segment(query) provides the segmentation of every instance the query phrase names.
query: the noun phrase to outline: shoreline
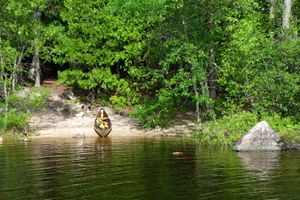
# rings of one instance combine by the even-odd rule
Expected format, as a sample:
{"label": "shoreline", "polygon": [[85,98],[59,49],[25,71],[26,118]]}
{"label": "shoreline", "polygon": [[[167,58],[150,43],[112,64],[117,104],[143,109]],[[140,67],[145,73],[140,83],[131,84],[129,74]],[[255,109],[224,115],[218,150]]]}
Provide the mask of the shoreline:
{"label": "shoreline", "polygon": [[[38,114],[32,117],[30,124],[37,130],[29,137],[33,139],[38,138],[95,138],[99,137],[94,130],[94,116],[97,116],[91,112],[82,117],[72,117],[64,119],[60,116],[52,113],[47,116],[40,116],[43,114]],[[129,117],[114,114],[110,108],[104,107],[110,117],[112,124],[112,132],[107,136],[112,138],[119,137],[155,137],[159,136],[164,137],[169,137],[189,135],[196,127],[194,123],[190,122],[180,125],[175,125],[165,129],[158,128],[152,129],[142,129],[136,124],[134,120]]]}
{"label": "shoreline", "polygon": [[[53,118],[53,116],[49,117],[40,117],[41,114],[36,114],[31,120],[30,124],[35,127],[36,131],[28,138],[34,139],[49,138],[101,138],[94,130],[94,114],[89,114],[83,117],[72,117],[61,120],[61,117],[57,116]],[[134,120],[129,117],[123,116],[116,114],[111,113],[110,108],[105,107],[105,109],[108,113],[111,119],[112,125],[112,130],[108,137],[110,138],[133,137],[172,137],[185,136],[190,134],[195,128],[195,126],[192,122],[187,124],[181,125],[175,125],[165,129],[158,128],[152,129],[142,129],[136,124]]]}
{"label": "shoreline", "polygon": [[[70,92],[66,87],[60,86],[53,82],[46,82],[47,86],[43,86],[49,88],[51,92],[44,109],[38,112],[34,113],[29,123],[30,127],[34,130],[30,137],[31,139],[42,138],[95,138],[99,137],[94,130],[94,123],[95,117],[101,106],[96,107],[91,105],[82,103],[77,100],[75,96],[71,97],[71,98],[65,95]],[[112,121],[112,132],[107,136],[112,138],[119,137],[136,137],[179,136],[187,135],[196,129],[196,124],[190,120],[185,120],[182,124],[174,125],[165,129],[158,128],[152,129],[142,129],[133,119],[128,116],[126,116],[115,113],[113,109],[109,107],[103,107]]]}

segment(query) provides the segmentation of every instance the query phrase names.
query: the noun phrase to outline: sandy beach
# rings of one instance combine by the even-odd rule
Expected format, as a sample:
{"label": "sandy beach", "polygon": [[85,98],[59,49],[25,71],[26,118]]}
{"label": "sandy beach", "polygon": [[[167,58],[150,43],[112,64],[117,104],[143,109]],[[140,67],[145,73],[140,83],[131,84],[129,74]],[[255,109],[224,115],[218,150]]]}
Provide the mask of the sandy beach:
{"label": "sandy beach", "polygon": [[[99,137],[94,130],[94,121],[97,113],[101,106],[93,106],[81,103],[76,99],[69,99],[65,97],[66,89],[57,85],[53,86],[54,82],[45,82],[45,86],[51,88],[51,93],[48,99],[46,108],[34,114],[30,121],[30,126],[32,130],[31,138],[48,138],[63,137],[70,138],[95,137]],[[109,137],[128,137],[134,136],[138,137],[155,136],[164,136],[185,135],[195,130],[196,125],[192,121],[188,120],[179,125],[176,125],[166,129],[159,128],[147,130],[141,128],[132,118],[118,114],[108,107],[103,107],[109,116],[113,127]]]}

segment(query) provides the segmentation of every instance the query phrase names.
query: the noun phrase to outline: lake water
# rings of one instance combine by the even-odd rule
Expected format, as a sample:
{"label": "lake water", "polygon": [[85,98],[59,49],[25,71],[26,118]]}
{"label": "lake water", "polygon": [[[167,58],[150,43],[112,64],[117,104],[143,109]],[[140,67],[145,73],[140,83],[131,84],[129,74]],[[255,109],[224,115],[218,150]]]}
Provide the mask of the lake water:
{"label": "lake water", "polygon": [[[0,200],[39,199],[139,199],[145,200],[160,199],[174,200],[179,199],[285,199],[300,199],[300,151],[295,151],[260,153],[237,153],[230,150],[208,148],[189,140],[177,138],[124,138],[57,139],[51,139],[35,140],[27,143],[13,144],[0,144]],[[176,156],[172,152],[184,152]]]}

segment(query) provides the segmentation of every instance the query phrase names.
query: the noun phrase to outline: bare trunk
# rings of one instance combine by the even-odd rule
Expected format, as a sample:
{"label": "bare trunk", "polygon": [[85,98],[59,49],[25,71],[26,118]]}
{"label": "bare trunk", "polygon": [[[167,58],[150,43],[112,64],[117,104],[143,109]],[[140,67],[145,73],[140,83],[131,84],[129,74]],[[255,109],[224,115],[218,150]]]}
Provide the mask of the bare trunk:
{"label": "bare trunk", "polygon": [[215,99],[217,98],[216,85],[216,79],[217,79],[215,67],[215,51],[213,47],[211,47],[210,50],[210,70],[208,76],[209,74],[209,96],[211,99]]}
{"label": "bare trunk", "polygon": [[285,28],[289,28],[290,24],[291,15],[292,1],[292,0],[284,0],[284,7],[282,21],[282,26],[285,30]]}
{"label": "bare trunk", "polygon": [[[8,97],[9,93],[8,95],[7,80],[6,81],[7,77],[5,70],[5,65],[2,54],[1,53],[1,49],[0,51],[0,66],[1,68],[0,79],[3,83],[3,90],[5,106],[4,110],[5,112],[5,121],[7,120],[8,116]],[[0,41],[1,43],[1,39],[0,37]],[[3,125],[6,126],[6,124]]]}
{"label": "bare trunk", "polygon": [[34,10],[34,14],[36,22],[35,37],[33,44],[34,52],[32,63],[32,67],[33,67],[35,74],[34,72],[35,78],[35,86],[40,86],[41,84],[41,68],[39,56],[39,36],[40,32],[38,27],[40,23],[41,19],[41,12],[39,8],[38,7]]}
{"label": "bare trunk", "polygon": [[15,92],[15,88],[17,83],[17,74],[14,72],[12,75],[12,91]]}
{"label": "bare trunk", "polygon": [[5,108],[5,118],[7,118],[8,108],[8,101],[7,101],[9,93],[7,86],[7,75],[5,74],[4,63],[2,56],[1,59],[1,78],[3,82],[3,92],[4,96]]}
{"label": "bare trunk", "polygon": [[3,92],[5,104],[5,112],[9,111],[8,110],[7,101],[8,92],[7,89],[6,76],[4,66],[4,62],[2,57],[0,54],[1,64],[0,62],[1,66],[1,79],[0,79],[3,83]]}
{"label": "bare trunk", "polygon": [[16,58],[14,66],[14,69],[12,75],[12,91],[15,91],[15,88],[17,84],[18,80],[18,76],[17,75],[19,66],[20,67],[23,56],[23,52],[25,48],[24,45],[22,49],[22,50],[19,56],[19,58]]}
{"label": "bare trunk", "polygon": [[35,86],[40,86],[41,84],[41,73],[40,60],[38,56],[39,55],[34,55],[33,58],[32,64],[35,70]]}
{"label": "bare trunk", "polygon": [[4,82],[4,87],[3,85],[4,92],[5,106],[5,111],[7,114],[8,110],[8,100],[7,102],[8,96],[8,90],[7,85],[5,80]]}
{"label": "bare trunk", "polygon": [[[5,74],[4,77],[4,87],[3,85],[4,92],[5,106],[5,121],[7,121],[8,117],[8,98],[9,94],[7,86],[7,83],[5,79],[6,79]],[[4,126],[6,126],[6,123],[4,123]]]}
{"label": "bare trunk", "polygon": [[270,0],[270,10],[269,15],[271,23],[273,23],[275,18],[275,10],[276,0]]}
{"label": "bare trunk", "polygon": [[200,121],[200,109],[198,100],[199,96],[199,94],[196,81],[193,81],[193,85],[196,98],[196,120],[199,121]]}
{"label": "bare trunk", "polygon": [[[197,85],[197,81],[194,77],[193,80],[194,78],[193,83],[193,87],[195,95],[196,101],[196,106],[195,104],[196,110],[196,112],[195,113],[197,122],[200,122],[200,107],[198,99],[199,99],[199,94]],[[187,24],[184,17],[182,15],[182,21],[184,34],[186,43],[189,43],[188,31]]]}
{"label": "bare trunk", "polygon": [[[208,78],[208,85],[209,97],[214,100],[217,98],[216,83],[217,76],[216,73],[216,66],[217,66],[215,62],[215,52],[214,41],[211,41],[210,47],[209,50],[210,57],[209,61]],[[215,27],[214,20],[213,12],[210,12],[209,19],[209,26],[210,32],[213,32]],[[213,9],[214,5],[214,3],[215,2],[211,1],[210,9],[214,10]]]}
{"label": "bare trunk", "polygon": [[[201,87],[202,95],[206,97],[209,97],[209,87],[207,83],[207,81],[201,81],[200,83]],[[206,102],[205,106],[208,111],[210,108],[211,108],[209,104],[209,103]]]}

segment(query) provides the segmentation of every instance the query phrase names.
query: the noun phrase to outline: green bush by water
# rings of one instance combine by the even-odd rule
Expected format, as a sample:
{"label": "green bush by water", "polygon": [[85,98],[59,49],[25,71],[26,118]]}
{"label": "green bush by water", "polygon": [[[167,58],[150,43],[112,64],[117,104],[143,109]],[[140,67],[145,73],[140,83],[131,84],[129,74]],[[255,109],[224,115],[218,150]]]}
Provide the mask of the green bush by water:
{"label": "green bush by water", "polygon": [[0,121],[1,126],[0,128],[4,130],[19,130],[26,131],[23,129],[26,129],[28,120],[30,119],[30,114],[19,112],[19,113],[15,111],[8,111],[6,114],[2,115],[1,116],[1,123]]}
{"label": "green bush by water", "polygon": [[283,140],[290,143],[295,143],[300,142],[300,122],[297,122],[297,120],[291,117],[281,117],[277,114],[272,115],[274,116],[267,115],[263,116],[263,119],[268,122],[271,127],[277,132],[278,132]]}
{"label": "green bush by water", "polygon": [[260,119],[257,114],[248,112],[243,112],[234,114],[222,117],[223,118],[219,119],[199,125],[199,130],[195,132],[193,136],[197,138],[200,142],[204,144],[215,145],[220,145],[231,146],[235,144],[251,127],[255,126],[258,122],[263,120],[267,121],[272,128],[280,135],[283,140],[289,143],[293,143],[300,142],[300,123],[295,120],[291,118],[287,118],[281,117],[276,114],[273,115],[263,114]]}
{"label": "green bush by water", "polygon": [[200,143],[215,145],[231,145],[235,142],[238,141],[241,136],[254,125],[255,125],[258,120],[256,115],[251,113],[245,112],[240,113],[229,116],[224,116],[223,118],[209,122],[205,124],[200,124],[200,129],[194,133],[194,136],[198,138],[202,142]]}
{"label": "green bush by water", "polygon": [[144,128],[153,128],[157,126],[165,127],[169,126],[171,122],[170,115],[174,112],[174,108],[172,104],[169,102],[173,102],[171,100],[165,97],[161,97],[152,101],[149,101],[135,107],[133,111],[129,114],[133,117],[140,123],[142,124]]}
{"label": "green bush by water", "polygon": [[32,88],[28,90],[23,90],[19,92],[14,93],[7,97],[7,106],[3,103],[0,104],[0,109],[4,111],[0,113],[0,132],[5,134],[9,131],[17,131],[15,132],[22,131],[20,132],[28,131],[28,122],[31,116],[31,113],[43,107],[49,94],[49,90],[45,88],[40,87]]}

